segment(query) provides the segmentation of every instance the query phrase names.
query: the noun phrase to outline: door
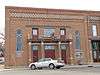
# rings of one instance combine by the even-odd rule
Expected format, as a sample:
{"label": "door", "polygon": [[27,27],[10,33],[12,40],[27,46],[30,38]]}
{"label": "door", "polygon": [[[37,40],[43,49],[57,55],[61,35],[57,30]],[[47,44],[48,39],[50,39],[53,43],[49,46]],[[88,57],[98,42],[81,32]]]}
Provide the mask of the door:
{"label": "door", "polygon": [[67,49],[67,44],[61,44],[61,55],[62,61],[63,59],[66,64],[67,62],[67,57],[66,53]]}
{"label": "door", "polygon": [[44,46],[45,52],[45,56],[46,58],[50,58],[55,59],[55,49],[53,45],[46,45]]}
{"label": "door", "polygon": [[38,50],[36,51],[32,51],[33,58],[32,56],[33,59],[33,62],[37,62],[38,60]]}
{"label": "door", "polygon": [[38,60],[38,45],[32,45],[32,56],[33,62],[37,62]]}
{"label": "door", "polygon": [[100,41],[92,41],[92,51],[93,61],[96,62],[100,62]]}
{"label": "door", "polygon": [[62,60],[64,60],[65,63],[67,63],[66,52],[66,50],[62,50],[61,52],[61,56]]}

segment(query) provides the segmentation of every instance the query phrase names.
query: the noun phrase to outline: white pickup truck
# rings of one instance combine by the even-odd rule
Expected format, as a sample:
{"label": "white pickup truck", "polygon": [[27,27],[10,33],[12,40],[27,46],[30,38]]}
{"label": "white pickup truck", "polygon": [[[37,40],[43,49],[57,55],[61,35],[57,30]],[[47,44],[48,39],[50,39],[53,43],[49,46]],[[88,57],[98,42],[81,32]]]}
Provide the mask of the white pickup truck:
{"label": "white pickup truck", "polygon": [[58,69],[62,67],[64,67],[65,64],[63,60],[54,60],[50,58],[43,58],[41,59],[37,62],[31,63],[29,64],[29,68],[31,68],[33,70],[38,68],[41,69],[45,67],[49,67],[51,69],[57,68]]}

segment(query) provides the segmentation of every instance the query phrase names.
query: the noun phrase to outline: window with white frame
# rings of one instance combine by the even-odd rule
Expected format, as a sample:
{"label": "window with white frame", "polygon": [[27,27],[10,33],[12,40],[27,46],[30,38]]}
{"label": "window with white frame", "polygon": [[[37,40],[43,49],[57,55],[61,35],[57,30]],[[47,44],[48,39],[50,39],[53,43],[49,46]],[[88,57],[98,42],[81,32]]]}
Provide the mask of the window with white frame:
{"label": "window with white frame", "polygon": [[92,34],[93,36],[97,36],[97,29],[96,25],[92,25]]}
{"label": "window with white frame", "polygon": [[60,35],[65,35],[65,29],[60,29]]}
{"label": "window with white frame", "polygon": [[34,35],[38,35],[38,29],[36,28],[32,28],[32,34]]}

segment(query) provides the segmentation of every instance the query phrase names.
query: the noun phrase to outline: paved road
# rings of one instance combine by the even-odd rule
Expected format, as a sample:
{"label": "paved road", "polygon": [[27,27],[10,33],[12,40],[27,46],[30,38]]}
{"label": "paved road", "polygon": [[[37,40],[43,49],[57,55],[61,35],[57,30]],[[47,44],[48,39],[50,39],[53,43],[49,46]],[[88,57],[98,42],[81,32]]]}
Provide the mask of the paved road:
{"label": "paved road", "polygon": [[38,70],[31,70],[24,68],[26,69],[14,69],[10,70],[12,69],[8,70],[5,70],[0,72],[0,75],[100,75],[100,67],[72,67],[70,68],[65,68],[52,70],[48,69]]}
{"label": "paved road", "polygon": [[39,70],[33,71],[27,70],[21,71],[23,70],[19,71],[21,70],[17,70],[15,71],[6,71],[0,72],[0,75],[100,75],[100,73],[94,73],[86,72],[82,72],[78,71],[80,72],[76,71],[64,71],[52,70],[53,71],[49,70]]}

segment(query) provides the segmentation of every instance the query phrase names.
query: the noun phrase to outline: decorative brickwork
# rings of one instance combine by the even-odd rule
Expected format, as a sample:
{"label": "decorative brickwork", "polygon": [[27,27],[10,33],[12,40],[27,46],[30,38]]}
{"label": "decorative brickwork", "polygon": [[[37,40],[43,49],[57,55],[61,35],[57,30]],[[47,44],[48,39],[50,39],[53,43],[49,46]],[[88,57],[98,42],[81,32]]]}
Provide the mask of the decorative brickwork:
{"label": "decorative brickwork", "polygon": [[[46,57],[50,57],[54,59],[62,58],[65,62],[67,64],[88,64],[92,62],[93,62],[93,60],[92,55],[93,57],[92,51],[90,46],[92,41],[100,41],[100,11],[90,11],[72,10],[68,10],[54,9],[36,8],[18,7],[5,6],[5,29],[6,39],[6,43],[5,48],[6,46],[5,53],[5,61],[6,66],[28,65],[30,62],[37,61],[37,60],[46,56]],[[23,35],[23,46],[19,57],[16,54],[16,30],[17,30],[19,29],[22,31]],[[80,35],[80,50],[77,51],[81,51],[80,52],[76,52],[77,50],[75,47],[76,46],[75,43],[76,43],[75,38],[76,37],[75,34],[76,31],[79,31]],[[49,28],[54,29],[54,31],[52,35],[48,37],[45,37],[44,34],[45,28]],[[97,36],[95,37],[92,36],[92,26],[94,23],[97,27]],[[35,28],[39,31],[35,34],[38,35],[34,37],[32,33],[32,29],[34,29]],[[32,51],[31,45],[37,45],[38,47],[37,51]],[[60,33],[60,29],[64,29],[65,30],[64,33],[65,33],[62,37]],[[61,45],[65,45],[67,47],[66,50],[61,50]],[[49,50],[45,50],[45,45],[50,48],[46,48]],[[52,50],[51,46],[54,46],[54,49]],[[35,55],[37,56],[37,58],[33,58],[35,57]],[[34,54],[36,53],[38,54]],[[65,52],[67,53],[64,53]],[[49,53],[51,54],[48,54]]]}

